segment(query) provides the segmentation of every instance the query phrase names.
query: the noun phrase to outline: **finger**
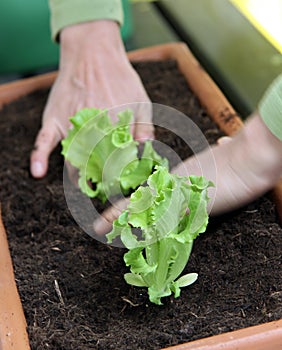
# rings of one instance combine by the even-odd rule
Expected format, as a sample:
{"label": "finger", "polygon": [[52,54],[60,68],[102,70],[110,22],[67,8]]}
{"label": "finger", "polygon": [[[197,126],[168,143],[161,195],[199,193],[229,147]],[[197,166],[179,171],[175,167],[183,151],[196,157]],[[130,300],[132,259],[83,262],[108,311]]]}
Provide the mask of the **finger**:
{"label": "finger", "polygon": [[152,103],[150,102],[142,102],[144,103],[139,103],[138,106],[136,113],[136,121],[134,125],[134,139],[140,142],[144,142],[148,140],[153,140],[154,138],[154,127],[152,123],[152,118],[153,114],[152,109]]}
{"label": "finger", "polygon": [[67,161],[65,161],[65,165],[67,169],[67,171],[68,177],[72,184],[77,188],[79,187],[78,184],[79,176],[78,169],[74,167]]}
{"label": "finger", "polygon": [[45,124],[41,129],[38,134],[35,143],[34,149],[31,154],[30,161],[30,170],[33,177],[37,178],[41,178],[45,176],[47,172],[48,168],[48,162],[49,156],[52,151],[60,140],[59,134],[53,125],[49,124]]}
{"label": "finger", "polygon": [[105,234],[111,230],[113,221],[118,218],[118,217],[121,213],[127,206],[129,202],[129,198],[124,198],[116,203],[111,207],[105,210],[98,219],[94,222],[93,226],[94,230],[98,235],[102,235]]}
{"label": "finger", "polygon": [[220,137],[217,141],[217,144],[220,145],[226,144],[230,142],[232,139],[231,137],[227,136],[222,136],[224,137]]}
{"label": "finger", "polygon": [[152,124],[150,123],[136,123],[135,125],[134,138],[135,140],[140,142],[143,143],[148,140],[154,140],[154,128]]}

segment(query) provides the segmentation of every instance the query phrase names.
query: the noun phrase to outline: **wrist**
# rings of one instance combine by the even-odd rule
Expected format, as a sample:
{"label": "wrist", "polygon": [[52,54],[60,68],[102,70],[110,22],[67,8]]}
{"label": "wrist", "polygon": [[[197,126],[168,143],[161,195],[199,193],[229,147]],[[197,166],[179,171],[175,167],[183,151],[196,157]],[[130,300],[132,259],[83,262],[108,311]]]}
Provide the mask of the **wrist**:
{"label": "wrist", "polygon": [[96,70],[109,65],[119,65],[124,63],[128,64],[128,60],[121,36],[119,26],[117,22],[109,20],[99,20],[95,21],[78,24],[67,27],[62,30],[61,37],[60,66],[60,71],[65,71],[73,73],[74,69],[85,70],[96,67]]}
{"label": "wrist", "polygon": [[106,50],[115,52],[118,51],[125,52],[125,51],[120,32],[120,28],[118,23],[114,21],[110,20],[95,20],[97,21],[92,21],[73,25],[66,27],[61,31],[60,39],[61,45],[61,52],[66,53],[71,53],[82,50],[88,52],[86,51],[94,50],[95,54],[100,50]]}

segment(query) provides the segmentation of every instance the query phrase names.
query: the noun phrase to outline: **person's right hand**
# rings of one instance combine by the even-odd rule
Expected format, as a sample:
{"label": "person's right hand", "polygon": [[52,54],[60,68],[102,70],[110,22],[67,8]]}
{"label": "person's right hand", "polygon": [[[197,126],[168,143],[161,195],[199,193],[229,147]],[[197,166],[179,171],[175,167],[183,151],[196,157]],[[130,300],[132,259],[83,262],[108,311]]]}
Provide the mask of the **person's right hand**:
{"label": "person's right hand", "polygon": [[75,114],[80,108],[90,107],[110,109],[114,107],[128,104],[137,102],[147,102],[143,104],[138,104],[139,108],[134,109],[135,123],[132,131],[135,139],[141,141],[153,138],[153,126],[151,122],[151,113],[149,99],[140,79],[128,60],[117,23],[109,20],[100,20],[102,21],[89,22],[68,27],[62,30],[60,38],[61,44],[60,64],[58,76],[51,90],[43,115],[41,128],[37,136],[34,149],[31,155],[30,163],[31,173],[35,178],[40,178],[46,175],[48,167],[48,161],[50,154],[55,147],[67,134],[70,124],[69,118]]}
{"label": "person's right hand", "polygon": [[[208,203],[208,209],[211,215],[218,215],[238,208],[254,200],[272,188],[279,179],[282,174],[282,142],[272,134],[263,122],[258,114],[254,114],[238,134],[231,138],[226,137],[222,139],[215,145],[185,160],[171,170],[171,172],[182,176],[196,175],[199,176],[205,176],[207,180],[212,181],[216,187],[210,187],[208,191],[210,199]],[[105,234],[111,230],[112,222],[118,217],[128,204],[129,199],[126,198],[119,201],[104,211],[99,219],[94,222],[94,231],[99,235]]]}
{"label": "person's right hand", "polygon": [[[210,150],[206,150],[186,160],[172,170],[173,173],[186,176],[190,174],[201,176],[202,175],[214,183],[215,187],[209,189],[208,193],[211,199],[208,204],[211,215],[218,215],[239,208],[254,200],[272,188],[279,179],[282,174],[282,142],[271,133],[262,120],[258,113],[254,113],[247,121],[241,131],[231,138],[225,138]],[[215,165],[216,172],[213,171]]]}

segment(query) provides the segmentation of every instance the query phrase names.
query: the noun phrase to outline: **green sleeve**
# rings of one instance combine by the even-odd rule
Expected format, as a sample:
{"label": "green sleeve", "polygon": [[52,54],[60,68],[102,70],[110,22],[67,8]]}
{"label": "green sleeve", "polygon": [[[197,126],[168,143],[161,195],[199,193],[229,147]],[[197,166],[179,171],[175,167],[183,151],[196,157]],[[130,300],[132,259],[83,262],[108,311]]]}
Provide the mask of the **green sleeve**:
{"label": "green sleeve", "polygon": [[274,81],[267,90],[259,103],[258,107],[258,111],[261,117],[265,124],[269,129],[276,137],[282,141],[282,73]]}
{"label": "green sleeve", "polygon": [[120,25],[123,21],[123,16],[122,5],[121,0],[49,0],[49,5],[51,12],[51,28],[52,36],[53,40],[57,40],[59,32],[65,27],[74,24],[96,20],[107,19],[117,21]]}

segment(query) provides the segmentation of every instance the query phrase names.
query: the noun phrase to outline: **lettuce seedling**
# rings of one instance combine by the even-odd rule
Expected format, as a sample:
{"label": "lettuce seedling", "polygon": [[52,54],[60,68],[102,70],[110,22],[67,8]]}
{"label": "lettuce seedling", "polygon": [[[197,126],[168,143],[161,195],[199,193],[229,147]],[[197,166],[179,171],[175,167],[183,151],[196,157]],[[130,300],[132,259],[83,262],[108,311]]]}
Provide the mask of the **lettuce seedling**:
{"label": "lettuce seedling", "polygon": [[[125,110],[117,115],[118,121],[114,124],[106,110],[92,108],[90,109],[83,109],[76,113],[70,120],[73,126],[66,137],[62,142],[62,153],[66,159],[79,170],[79,179],[78,183],[81,191],[90,197],[98,197],[103,203],[111,196],[121,193],[127,195],[129,191],[136,188],[145,181],[152,172],[155,165],[158,164],[168,167],[168,161],[155,152],[150,141],[145,143],[143,152],[140,160],[138,157],[138,142],[134,141],[130,131],[130,124],[133,118],[133,114],[131,110]],[[89,187],[89,180],[93,184]]]}
{"label": "lettuce seedling", "polygon": [[156,304],[161,304],[161,298],[173,294],[177,298],[180,294],[180,288],[192,284],[197,278],[197,273],[190,273],[178,278],[187,264],[191,251],[194,239],[201,233],[205,231],[208,223],[207,202],[208,202],[207,189],[213,184],[202,177],[193,176],[187,177],[170,174],[165,167],[157,166],[153,174],[149,176],[146,186],[141,186],[131,195],[129,205],[114,222],[112,231],[106,236],[110,244],[118,235],[128,251],[124,256],[124,260],[131,272],[124,275],[125,279],[128,284],[141,287],[147,287],[150,301]]}

